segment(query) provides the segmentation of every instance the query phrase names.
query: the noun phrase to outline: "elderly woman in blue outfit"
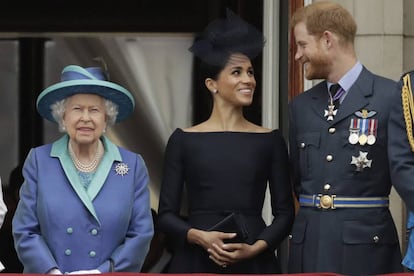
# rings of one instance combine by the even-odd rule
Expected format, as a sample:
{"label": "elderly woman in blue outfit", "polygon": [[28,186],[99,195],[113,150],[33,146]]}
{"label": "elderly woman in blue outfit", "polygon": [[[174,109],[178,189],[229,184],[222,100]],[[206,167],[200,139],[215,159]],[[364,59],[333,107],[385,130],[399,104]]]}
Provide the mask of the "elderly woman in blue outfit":
{"label": "elderly woman in blue outfit", "polygon": [[139,272],[149,249],[153,231],[148,184],[149,178],[146,166],[141,156],[113,144],[104,134],[107,127],[116,122],[126,119],[133,111],[135,103],[129,91],[114,83],[107,81],[103,70],[98,67],[84,68],[73,64],[64,68],[61,75],[61,81],[45,89],[37,98],[37,109],[41,116],[59,124],[59,129],[66,134],[55,142],[32,149],[28,155],[23,168],[24,182],[20,191],[20,201],[13,219],[13,235],[18,256],[24,266],[24,273],[75,274],[90,274],[116,271]]}

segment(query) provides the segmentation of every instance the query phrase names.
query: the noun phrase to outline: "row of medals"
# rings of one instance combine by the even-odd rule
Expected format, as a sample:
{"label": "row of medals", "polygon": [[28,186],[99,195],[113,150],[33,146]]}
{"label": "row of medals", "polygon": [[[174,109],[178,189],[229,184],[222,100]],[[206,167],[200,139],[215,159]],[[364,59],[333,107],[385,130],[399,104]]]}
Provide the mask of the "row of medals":
{"label": "row of medals", "polygon": [[375,144],[376,140],[376,136],[377,128],[378,123],[376,119],[368,119],[376,114],[375,111],[362,110],[354,113],[358,118],[351,119],[349,131],[351,132],[348,139],[349,143],[354,145],[358,143],[362,146],[366,144],[371,145]]}
{"label": "row of medals", "polygon": [[353,144],[357,144],[358,143],[361,145],[367,145],[365,144],[371,145],[375,144],[376,140],[376,138],[374,134],[371,134],[367,135],[363,133],[361,134],[359,134],[359,129],[350,129],[350,134],[348,139],[349,143]]}
{"label": "row of medals", "polygon": [[[356,128],[350,127],[349,132],[350,130],[350,134],[348,139],[349,143],[354,145],[358,143],[361,145],[367,145],[365,144],[371,145],[375,144],[376,140],[376,136],[372,133],[371,132],[368,136],[364,133],[360,133],[360,128]],[[325,114],[323,115],[328,118],[327,119],[328,121],[332,121],[337,112],[337,110],[335,110],[335,106],[332,102],[332,98],[331,97],[331,102],[328,106],[328,110],[325,110]],[[361,117],[365,124],[367,121],[367,115],[372,115],[370,116],[375,115],[375,111],[368,112],[367,110],[364,110],[360,112],[357,112],[359,116],[357,117]],[[351,122],[352,126],[353,122]],[[372,131],[373,132],[376,130]]]}

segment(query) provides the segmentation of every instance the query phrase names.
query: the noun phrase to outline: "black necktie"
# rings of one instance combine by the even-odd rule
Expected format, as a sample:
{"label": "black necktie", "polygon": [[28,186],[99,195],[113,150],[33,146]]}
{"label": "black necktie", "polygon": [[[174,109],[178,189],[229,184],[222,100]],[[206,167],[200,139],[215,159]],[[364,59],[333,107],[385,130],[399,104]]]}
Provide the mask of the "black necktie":
{"label": "black necktie", "polygon": [[340,90],[341,86],[337,83],[332,85],[331,84],[330,90],[329,88],[330,92],[333,102],[333,103],[336,109],[339,107],[340,103],[340,96],[335,97],[338,91]]}

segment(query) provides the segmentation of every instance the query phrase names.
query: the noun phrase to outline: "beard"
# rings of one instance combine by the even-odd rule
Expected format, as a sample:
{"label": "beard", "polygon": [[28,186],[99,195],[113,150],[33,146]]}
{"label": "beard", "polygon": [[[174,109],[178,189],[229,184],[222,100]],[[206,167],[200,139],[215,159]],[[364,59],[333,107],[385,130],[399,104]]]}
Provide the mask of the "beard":
{"label": "beard", "polygon": [[330,72],[331,63],[329,59],[327,57],[320,54],[318,54],[311,58],[308,58],[308,60],[305,64],[305,75],[306,79],[310,80],[321,79],[327,79],[328,76]]}

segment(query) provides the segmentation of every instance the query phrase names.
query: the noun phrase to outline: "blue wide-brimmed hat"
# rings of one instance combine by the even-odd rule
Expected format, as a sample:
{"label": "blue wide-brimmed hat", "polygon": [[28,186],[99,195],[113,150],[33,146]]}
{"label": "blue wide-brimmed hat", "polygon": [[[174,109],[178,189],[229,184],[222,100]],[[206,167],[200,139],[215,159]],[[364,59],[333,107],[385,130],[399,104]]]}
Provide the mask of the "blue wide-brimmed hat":
{"label": "blue wide-brimmed hat", "polygon": [[128,90],[121,86],[112,82],[108,81],[105,72],[99,67],[92,67],[84,68],[77,65],[69,65],[64,68],[61,74],[61,82],[55,84],[50,86],[41,92],[37,99],[37,110],[41,116],[50,121],[55,122],[51,112],[51,105],[58,101],[62,100],[75,94],[96,94],[115,103],[118,107],[118,114],[116,122],[122,121],[132,114],[135,104],[134,98]]}

